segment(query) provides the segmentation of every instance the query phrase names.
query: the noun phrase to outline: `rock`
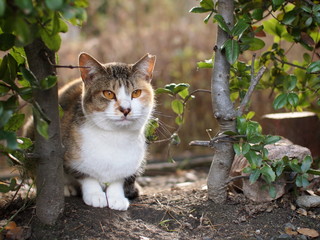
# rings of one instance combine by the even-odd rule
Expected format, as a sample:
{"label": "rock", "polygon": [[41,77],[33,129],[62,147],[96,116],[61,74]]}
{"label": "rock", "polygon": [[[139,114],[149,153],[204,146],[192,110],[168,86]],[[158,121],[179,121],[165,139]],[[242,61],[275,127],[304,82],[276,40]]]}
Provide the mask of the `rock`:
{"label": "rock", "polygon": [[291,223],[287,223],[284,225],[285,229],[290,229],[295,231],[296,229],[296,227]]}
{"label": "rock", "polygon": [[293,239],[290,235],[286,234],[282,234],[279,236],[275,238],[278,240],[288,240]]}
{"label": "rock", "polygon": [[296,201],[297,205],[302,208],[306,208],[319,207],[320,205],[320,196],[310,196],[307,195],[303,196],[299,196]]}

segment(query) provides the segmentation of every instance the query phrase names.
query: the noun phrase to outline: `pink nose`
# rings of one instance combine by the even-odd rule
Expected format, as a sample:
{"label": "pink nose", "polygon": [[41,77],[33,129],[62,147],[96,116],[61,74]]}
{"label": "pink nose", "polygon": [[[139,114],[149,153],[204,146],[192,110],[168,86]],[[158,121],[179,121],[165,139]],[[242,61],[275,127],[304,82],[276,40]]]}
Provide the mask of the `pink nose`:
{"label": "pink nose", "polygon": [[121,113],[122,112],[124,116],[127,116],[131,111],[131,109],[129,108],[124,108],[120,107],[119,109]]}

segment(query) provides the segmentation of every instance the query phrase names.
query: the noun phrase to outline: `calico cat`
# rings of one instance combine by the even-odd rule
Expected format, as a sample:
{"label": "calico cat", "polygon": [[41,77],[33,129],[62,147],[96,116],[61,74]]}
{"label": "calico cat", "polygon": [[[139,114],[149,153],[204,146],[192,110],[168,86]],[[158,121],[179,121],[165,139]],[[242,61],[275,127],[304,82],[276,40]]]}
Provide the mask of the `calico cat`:
{"label": "calico cat", "polygon": [[152,113],[154,102],[154,95],[151,83],[156,57],[148,54],[134,64],[114,63],[102,64],[86,53],[80,53],[79,60],[81,79],[73,81],[62,88],[59,93],[59,101],[64,113],[61,122],[62,141],[65,148],[64,162],[65,174],[65,196],[76,195],[76,184],[80,185],[83,201],[88,205],[95,207],[108,207],[117,210],[127,210],[129,206],[129,198],[136,197],[138,193],[134,185],[136,176],[141,169],[145,158],[146,146],[144,134],[144,129]]}

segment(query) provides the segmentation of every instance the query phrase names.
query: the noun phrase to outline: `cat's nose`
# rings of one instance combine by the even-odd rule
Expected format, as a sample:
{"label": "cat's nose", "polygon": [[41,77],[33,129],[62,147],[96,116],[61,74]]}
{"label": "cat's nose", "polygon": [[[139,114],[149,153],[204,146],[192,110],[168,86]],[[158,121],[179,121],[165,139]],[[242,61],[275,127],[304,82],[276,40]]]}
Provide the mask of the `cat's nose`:
{"label": "cat's nose", "polygon": [[120,109],[120,113],[121,111],[125,117],[126,116],[131,112],[131,108],[124,108],[120,106],[119,111]]}

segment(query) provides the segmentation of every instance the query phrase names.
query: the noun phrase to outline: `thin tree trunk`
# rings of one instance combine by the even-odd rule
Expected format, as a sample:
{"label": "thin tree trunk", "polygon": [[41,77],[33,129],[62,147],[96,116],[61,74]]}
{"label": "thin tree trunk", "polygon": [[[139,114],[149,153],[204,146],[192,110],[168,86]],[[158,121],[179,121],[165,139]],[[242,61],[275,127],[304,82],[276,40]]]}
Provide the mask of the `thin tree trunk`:
{"label": "thin tree trunk", "polygon": [[[64,207],[63,182],[63,172],[62,149],[60,131],[58,101],[58,90],[56,86],[47,90],[36,90],[34,93],[34,98],[50,121],[48,132],[49,134],[49,139],[47,140],[40,135],[35,130],[35,155],[38,161],[37,164],[37,171],[36,184],[37,188],[36,213],[42,223],[53,225],[63,211]],[[55,63],[55,53],[47,48],[41,40],[37,39],[32,43],[24,48],[27,56],[29,67],[39,81],[50,75],[55,75],[55,70],[51,63]]]}
{"label": "thin tree trunk", "polygon": [[[228,35],[223,30],[218,27],[217,40],[213,72],[211,81],[212,101],[214,116],[218,121],[220,129],[220,132],[229,131],[235,131],[236,127],[235,117],[236,115],[233,105],[230,99],[229,85],[230,71],[230,65],[227,61],[226,58],[220,49],[224,42],[228,39]],[[229,142],[219,142],[214,145],[215,152],[207,181],[208,187],[208,195],[210,199],[217,203],[222,203],[226,201],[227,195],[227,180],[234,157],[233,144]],[[218,3],[218,14],[222,15],[229,27],[233,26],[233,20],[234,0],[220,0]]]}

